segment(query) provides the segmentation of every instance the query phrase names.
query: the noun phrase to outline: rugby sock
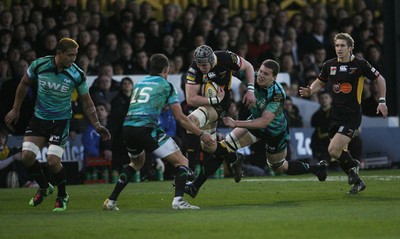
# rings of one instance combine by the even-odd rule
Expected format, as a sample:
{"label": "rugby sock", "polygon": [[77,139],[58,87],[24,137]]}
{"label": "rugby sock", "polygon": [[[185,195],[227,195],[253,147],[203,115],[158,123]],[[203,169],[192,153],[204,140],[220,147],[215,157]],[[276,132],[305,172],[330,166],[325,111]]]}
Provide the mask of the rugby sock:
{"label": "rugby sock", "polygon": [[288,169],[286,172],[287,175],[296,175],[305,174],[311,172],[310,165],[306,163],[299,161],[288,161]]}
{"label": "rugby sock", "polygon": [[200,143],[200,141],[199,137],[193,134],[189,133],[188,133],[186,137],[186,145],[189,163],[189,168],[193,170],[194,171],[197,164],[199,164]]}
{"label": "rugby sock", "polygon": [[339,164],[343,171],[347,174],[349,169],[354,167],[358,165],[357,164],[356,160],[353,159],[348,151],[343,150],[338,160],[339,160]]}
{"label": "rugby sock", "polygon": [[129,183],[133,176],[136,171],[129,165],[122,170],[119,179],[116,184],[112,193],[109,198],[111,200],[117,200],[118,197],[121,192],[128,183]]}
{"label": "rugby sock", "polygon": [[26,168],[29,173],[37,183],[41,189],[47,189],[48,187],[48,181],[44,175],[40,164],[38,160],[35,160],[34,164],[31,166]]}
{"label": "rugby sock", "polygon": [[234,152],[229,152],[227,146],[220,142],[219,143],[218,141],[216,150],[214,153],[215,157],[224,160],[226,160],[228,164],[235,162],[237,158],[236,157],[236,153]]}
{"label": "rugby sock", "polygon": [[208,177],[215,173],[222,163],[224,159],[216,158],[212,155],[207,155],[202,166],[199,174],[193,183],[197,189],[201,189],[199,188],[204,184]]}
{"label": "rugby sock", "polygon": [[182,165],[178,166],[177,166],[174,171],[175,175],[175,197],[182,197],[184,194],[184,189],[188,176],[188,168]]}
{"label": "rugby sock", "polygon": [[63,166],[60,171],[54,174],[52,174],[53,182],[54,180],[54,185],[56,185],[58,189],[58,197],[64,197],[67,195],[66,192],[66,172]]}

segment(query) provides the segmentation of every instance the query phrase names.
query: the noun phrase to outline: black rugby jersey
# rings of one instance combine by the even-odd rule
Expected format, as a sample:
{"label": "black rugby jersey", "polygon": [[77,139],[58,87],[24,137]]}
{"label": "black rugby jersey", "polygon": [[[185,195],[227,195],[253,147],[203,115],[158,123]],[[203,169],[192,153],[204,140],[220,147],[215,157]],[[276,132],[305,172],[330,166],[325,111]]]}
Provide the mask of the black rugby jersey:
{"label": "black rugby jersey", "polygon": [[366,77],[371,80],[376,80],[381,74],[365,60],[355,57],[351,62],[338,62],[336,57],[325,62],[319,75],[317,78],[326,83],[331,80],[332,86],[331,92],[333,100],[333,111],[337,113],[356,114],[361,114],[361,99],[364,81]]}
{"label": "black rugby jersey", "polygon": [[216,65],[210,70],[208,74],[204,75],[197,66],[195,62],[193,61],[187,73],[186,82],[188,84],[202,84],[208,81],[212,81],[219,85],[225,91],[224,102],[228,101],[230,98],[230,94],[232,79],[232,71],[238,71],[240,68],[242,63],[240,57],[234,53],[229,51],[215,51],[216,59]]}

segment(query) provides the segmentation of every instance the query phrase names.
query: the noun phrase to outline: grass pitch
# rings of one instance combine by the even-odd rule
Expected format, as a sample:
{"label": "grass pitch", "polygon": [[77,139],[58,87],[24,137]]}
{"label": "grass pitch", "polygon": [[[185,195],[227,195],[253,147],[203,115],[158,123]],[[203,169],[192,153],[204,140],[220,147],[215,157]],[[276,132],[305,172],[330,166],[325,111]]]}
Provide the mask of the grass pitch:
{"label": "grass pitch", "polygon": [[399,238],[400,232],[400,170],[373,170],[360,173],[367,185],[366,190],[357,195],[348,195],[347,177],[342,173],[330,173],[326,182],[318,182],[313,175],[293,176],[281,176],[257,178],[245,178],[237,185],[232,178],[208,180],[201,190],[196,199],[186,198],[190,203],[202,207],[198,210],[174,211],[171,207],[173,193],[171,181],[134,183],[129,184],[122,193],[118,202],[119,212],[102,211],[102,202],[111,194],[114,184],[67,186],[70,199],[68,210],[62,213],[52,213],[56,195],[48,196],[42,204],[35,208],[28,206],[28,202],[36,190],[27,188],[11,189],[0,189],[0,238],[131,238],[188,238],[192,239],[201,238],[321,238]]}

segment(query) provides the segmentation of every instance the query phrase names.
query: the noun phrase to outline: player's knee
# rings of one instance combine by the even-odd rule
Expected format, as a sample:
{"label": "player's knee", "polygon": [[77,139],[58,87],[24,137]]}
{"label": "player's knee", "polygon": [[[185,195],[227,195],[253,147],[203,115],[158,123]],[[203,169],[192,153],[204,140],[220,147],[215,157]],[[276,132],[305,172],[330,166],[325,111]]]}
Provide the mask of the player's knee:
{"label": "player's knee", "polygon": [[145,158],[144,151],[140,152],[142,153],[137,154],[133,154],[129,152],[128,153],[129,156],[131,160],[130,166],[136,170],[136,171],[140,170],[143,166],[145,161]]}
{"label": "player's knee", "polygon": [[34,157],[36,160],[36,158],[40,151],[39,147],[35,144],[31,142],[23,142],[22,153],[22,157],[25,158],[29,158]]}
{"label": "player's knee", "polygon": [[40,150],[38,146],[31,142],[23,142],[23,146],[21,155],[22,159],[22,162],[26,168],[32,166],[36,159],[38,154],[40,153]]}
{"label": "player's knee", "polygon": [[281,160],[277,162],[270,162],[268,159],[267,162],[269,166],[273,171],[275,173],[285,173],[286,169],[285,168],[285,164],[286,160],[284,159]]}
{"label": "player's knee", "polygon": [[221,143],[221,144],[225,144],[230,151],[235,151],[241,148],[243,148],[242,147],[239,141],[235,135],[231,132],[230,132]]}
{"label": "player's knee", "polygon": [[328,152],[331,157],[338,159],[340,156],[342,149],[340,149],[334,146],[330,145],[328,147]]}
{"label": "player's knee", "polygon": [[201,128],[202,127],[203,127],[209,123],[209,117],[206,109],[202,107],[200,107],[194,111],[188,116],[191,121],[197,126]]}
{"label": "player's knee", "polygon": [[49,155],[53,155],[61,159],[64,152],[64,148],[60,146],[56,145],[53,145],[53,144],[49,146],[47,154]]}

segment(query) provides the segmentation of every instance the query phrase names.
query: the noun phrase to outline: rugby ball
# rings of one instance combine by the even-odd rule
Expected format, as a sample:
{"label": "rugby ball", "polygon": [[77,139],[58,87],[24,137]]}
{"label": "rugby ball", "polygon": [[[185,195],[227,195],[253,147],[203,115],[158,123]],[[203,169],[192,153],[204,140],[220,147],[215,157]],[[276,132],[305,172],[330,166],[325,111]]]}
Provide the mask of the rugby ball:
{"label": "rugby ball", "polygon": [[203,83],[202,95],[208,98],[217,96],[218,91],[220,90],[220,86],[219,85],[212,81],[207,81],[204,85]]}

